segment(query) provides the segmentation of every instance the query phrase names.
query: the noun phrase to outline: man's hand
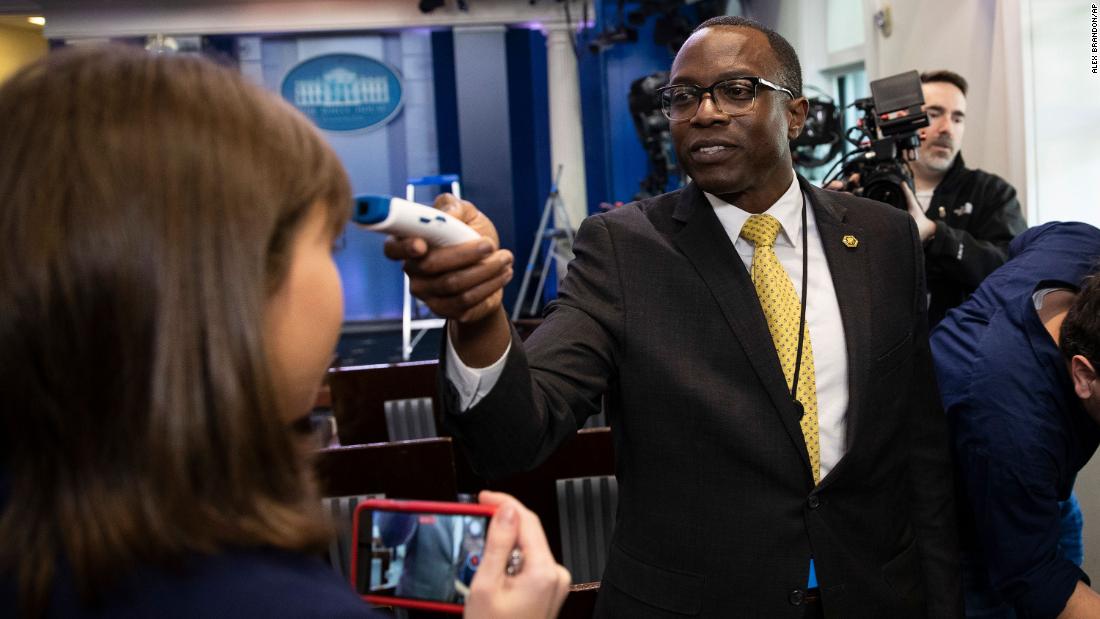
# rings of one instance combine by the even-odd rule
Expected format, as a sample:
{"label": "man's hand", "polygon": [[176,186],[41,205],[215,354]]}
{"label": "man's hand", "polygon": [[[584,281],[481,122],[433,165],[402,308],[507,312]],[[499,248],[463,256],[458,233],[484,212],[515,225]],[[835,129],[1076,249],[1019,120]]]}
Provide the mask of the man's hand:
{"label": "man's hand", "polygon": [[423,301],[438,315],[451,320],[449,333],[450,341],[459,357],[466,365],[477,368],[489,366],[504,354],[511,339],[509,323],[502,307],[503,288],[513,277],[513,256],[510,251],[499,249],[499,238],[491,221],[470,203],[445,193],[436,198],[434,206],[461,220],[482,235],[482,239],[452,246],[430,248],[424,239],[412,237],[389,237],[385,244],[385,256],[404,262],[404,270],[410,280],[410,292]]}
{"label": "man's hand", "polygon": [[499,249],[498,235],[491,221],[470,203],[445,192],[436,198],[434,206],[462,221],[483,236],[479,240],[451,246],[430,248],[423,239],[415,237],[389,237],[385,244],[385,255],[391,259],[404,261],[404,269],[410,279],[410,291],[438,315],[462,323],[474,323],[497,312],[501,307],[503,288],[512,278],[513,255],[510,251]]}
{"label": "man's hand", "polygon": [[[919,202],[907,183],[903,182],[901,186],[906,202],[908,212],[915,222],[922,242],[929,240],[935,234],[936,224],[926,216],[925,209]],[[859,174],[857,173],[844,180],[835,180],[825,185],[824,189],[836,191],[852,191],[859,187]]]}
{"label": "man's hand", "polygon": [[934,235],[936,228],[935,223],[926,216],[924,207],[918,201],[907,183],[903,182],[901,185],[903,193],[905,197],[909,214],[913,217],[917,227],[918,233],[922,242],[929,240]]}
{"label": "man's hand", "polygon": [[860,175],[858,172],[851,175],[846,178],[842,177],[832,181],[823,186],[824,189],[843,192],[854,193],[859,187]]}

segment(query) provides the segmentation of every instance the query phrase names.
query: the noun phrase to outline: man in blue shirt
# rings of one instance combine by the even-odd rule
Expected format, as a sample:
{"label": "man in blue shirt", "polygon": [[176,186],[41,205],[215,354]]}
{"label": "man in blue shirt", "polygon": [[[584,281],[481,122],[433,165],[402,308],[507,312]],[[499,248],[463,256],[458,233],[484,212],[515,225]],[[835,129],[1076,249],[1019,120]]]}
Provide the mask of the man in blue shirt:
{"label": "man in blue shirt", "polygon": [[1100,386],[1095,369],[1100,366],[1100,277],[1088,277],[1100,263],[1100,230],[1082,223],[1051,223],[1028,230],[1010,244],[1008,262],[988,277],[968,301],[950,312],[932,335],[931,343],[945,408],[951,424],[958,468],[963,547],[966,555],[967,615],[987,617],[1100,617],[1100,596],[1087,587],[1088,577],[1059,547],[1060,503],[1069,499],[1076,475],[1100,444]]}

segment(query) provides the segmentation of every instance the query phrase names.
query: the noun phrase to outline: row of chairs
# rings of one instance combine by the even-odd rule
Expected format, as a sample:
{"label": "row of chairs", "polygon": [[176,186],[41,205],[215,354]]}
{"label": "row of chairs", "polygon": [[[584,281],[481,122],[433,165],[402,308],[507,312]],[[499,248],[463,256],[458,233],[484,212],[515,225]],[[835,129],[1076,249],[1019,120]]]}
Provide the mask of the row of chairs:
{"label": "row of chairs", "polygon": [[[341,444],[358,444],[419,439],[441,436],[442,421],[437,385],[438,361],[426,361],[333,368],[328,375],[328,390],[324,392],[323,404],[332,408],[338,423]],[[606,415],[601,413],[590,418],[584,428],[607,427]]]}
{"label": "row of chairs", "polygon": [[574,581],[561,617],[591,617],[608,549],[617,500],[612,441],[608,427],[584,428],[535,470],[501,479],[484,479],[475,474],[463,452],[442,425],[437,389],[437,361],[333,369],[329,374],[330,400],[342,446],[322,449],[316,463],[328,507],[339,522],[345,522],[344,531],[330,553],[335,566],[347,569],[351,512],[362,497],[381,495],[392,498],[453,501],[460,495],[475,495],[481,488],[502,491],[515,496],[540,516],[554,557],[569,568]]}

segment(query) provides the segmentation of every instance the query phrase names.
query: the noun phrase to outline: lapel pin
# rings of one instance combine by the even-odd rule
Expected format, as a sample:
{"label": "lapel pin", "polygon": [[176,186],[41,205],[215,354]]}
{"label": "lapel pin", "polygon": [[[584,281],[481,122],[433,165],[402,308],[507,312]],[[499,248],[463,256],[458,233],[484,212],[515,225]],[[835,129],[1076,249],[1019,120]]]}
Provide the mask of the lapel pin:
{"label": "lapel pin", "polygon": [[858,239],[852,235],[845,235],[842,239],[843,244],[850,249],[853,249],[857,247],[859,243]]}

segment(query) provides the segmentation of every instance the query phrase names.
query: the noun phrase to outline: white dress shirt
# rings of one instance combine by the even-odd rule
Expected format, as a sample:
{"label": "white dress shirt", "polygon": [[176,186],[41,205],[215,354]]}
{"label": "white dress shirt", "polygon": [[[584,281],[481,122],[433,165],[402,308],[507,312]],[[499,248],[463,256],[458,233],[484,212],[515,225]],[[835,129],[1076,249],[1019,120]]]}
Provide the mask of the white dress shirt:
{"label": "white dress shirt", "polygon": [[[813,211],[807,203],[808,280],[806,306],[806,320],[813,348],[820,434],[820,472],[823,479],[846,452],[846,412],[848,404],[848,364],[843,325],[832,279]],[[802,291],[802,227],[801,214],[804,197],[795,178],[784,194],[765,212],[778,220],[782,227],[774,246],[777,258],[791,279],[798,294]],[[502,372],[507,352],[491,366],[479,369],[471,368],[462,363],[448,339],[446,344],[447,376],[457,390],[462,411],[472,407],[490,391]],[[751,272],[754,244],[740,237],[741,229],[751,214],[708,193],[704,193],[747,270]]]}
{"label": "white dress shirt", "polygon": [[[846,343],[839,306],[813,209],[807,204],[806,216],[808,260],[807,265],[806,320],[813,349],[817,395],[820,444],[820,472],[823,479],[846,452],[846,412],[849,399]],[[765,213],[776,218],[782,226],[774,246],[775,253],[781,265],[791,279],[797,295],[802,293],[802,223],[801,216],[804,197],[795,178],[787,190]],[[740,237],[740,231],[751,214],[710,194],[704,193],[749,273],[755,247],[751,242]]]}
{"label": "white dress shirt", "polygon": [[491,365],[484,368],[472,368],[463,363],[451,344],[448,331],[445,331],[447,363],[446,376],[456,389],[459,399],[460,408],[464,411],[475,405],[488,394],[497,381],[504,368],[506,359],[511,347],[510,343],[501,357]]}

